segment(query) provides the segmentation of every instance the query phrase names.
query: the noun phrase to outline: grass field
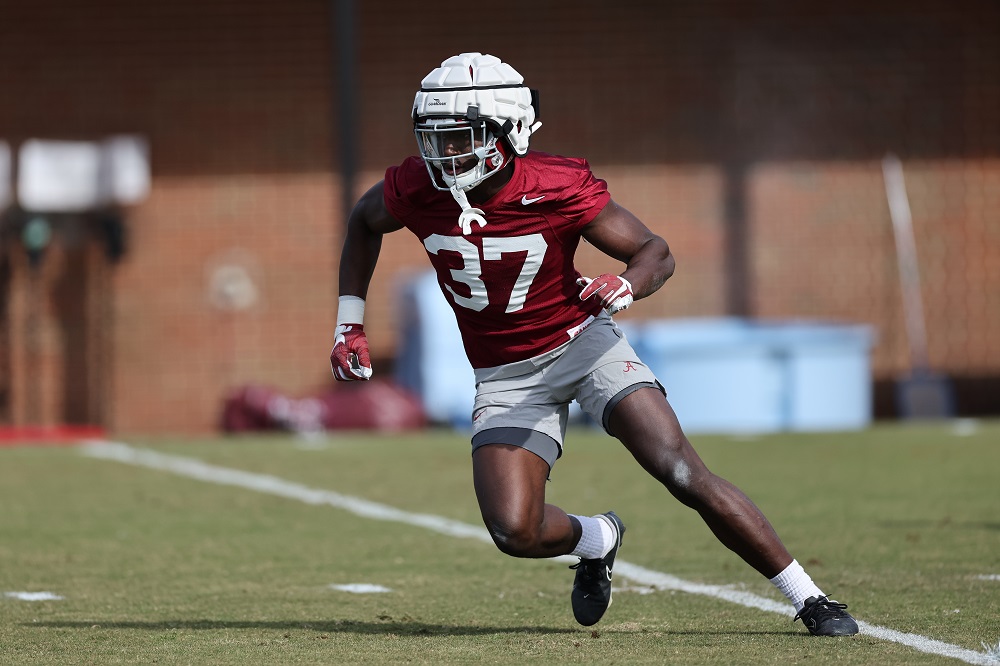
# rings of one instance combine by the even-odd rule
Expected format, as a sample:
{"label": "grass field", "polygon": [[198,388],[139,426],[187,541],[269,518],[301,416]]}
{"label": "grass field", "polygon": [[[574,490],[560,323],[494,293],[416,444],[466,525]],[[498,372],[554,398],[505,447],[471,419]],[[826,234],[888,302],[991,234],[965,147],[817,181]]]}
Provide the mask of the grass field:
{"label": "grass field", "polygon": [[[788,615],[728,601],[719,596],[783,601],[773,587],[715,541],[703,524],[643,473],[616,442],[591,430],[572,431],[549,486],[549,500],[575,513],[593,514],[613,508],[628,524],[613,607],[593,630],[576,626],[568,604],[572,575],[563,561],[514,560],[485,542],[472,489],[467,436],[444,431],[394,437],[349,433],[310,442],[281,436],[187,441],[125,437],[129,450],[58,447],[0,447],[0,664],[341,664],[345,663],[830,664],[1000,664],[986,653],[1000,641],[1000,422],[963,423],[928,426],[885,425],[861,433],[769,436],[752,439],[700,436],[692,439],[711,468],[744,489],[771,519],[788,546],[826,592],[848,604],[867,631],[848,639],[814,639]],[[332,585],[375,584],[390,591],[359,595]],[[15,594],[43,592],[62,598],[31,601]],[[408,524],[404,511],[428,515],[421,525]],[[678,577],[683,585],[656,584],[657,575]],[[893,640],[894,632],[913,635],[916,646]]]}

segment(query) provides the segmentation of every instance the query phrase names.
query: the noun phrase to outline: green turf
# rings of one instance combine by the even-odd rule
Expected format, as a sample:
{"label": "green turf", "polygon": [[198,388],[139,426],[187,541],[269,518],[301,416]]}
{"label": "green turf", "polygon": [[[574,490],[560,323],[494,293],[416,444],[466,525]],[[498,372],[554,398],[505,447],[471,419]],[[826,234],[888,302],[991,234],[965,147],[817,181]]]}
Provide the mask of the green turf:
{"label": "green turf", "polygon": [[[690,593],[621,591],[596,631],[575,625],[568,603],[572,574],[562,563],[510,559],[481,541],[449,537],[404,524],[373,521],[343,511],[84,456],[73,448],[0,448],[0,591],[51,591],[64,600],[31,602],[0,596],[0,664],[404,663],[941,664],[961,662],[870,637],[816,640],[785,617]],[[849,605],[860,620],[979,651],[1000,641],[1000,581],[979,578],[1000,573],[1000,423],[982,421],[972,434],[957,434],[952,426],[879,426],[863,433],[771,436],[751,439],[700,436],[692,439],[710,467],[745,490],[770,518],[790,549],[824,589]],[[186,441],[132,437],[126,443],[372,500],[399,508],[480,524],[471,482],[467,435],[435,431],[413,436],[336,435],[313,443],[280,436]],[[577,514],[617,510],[629,527],[621,559],[696,582],[728,585],[777,600],[774,588],[716,542],[700,520],[644,474],[617,442],[590,430],[572,431],[549,485],[549,500]],[[344,583],[373,583],[393,589],[388,594],[357,595],[329,588]]]}

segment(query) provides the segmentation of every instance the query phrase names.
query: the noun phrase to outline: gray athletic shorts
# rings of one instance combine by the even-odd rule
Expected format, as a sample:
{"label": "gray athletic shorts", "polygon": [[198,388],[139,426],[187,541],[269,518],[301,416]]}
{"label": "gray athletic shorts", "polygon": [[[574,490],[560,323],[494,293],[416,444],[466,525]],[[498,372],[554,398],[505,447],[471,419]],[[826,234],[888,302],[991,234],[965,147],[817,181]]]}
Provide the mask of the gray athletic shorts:
{"label": "gray athletic shorts", "polygon": [[641,388],[652,387],[665,391],[650,369],[642,363],[610,316],[602,313],[569,342],[554,350],[527,360],[475,371],[477,392],[473,413],[472,451],[489,444],[507,444],[523,447],[544,459],[551,468],[561,455],[568,418],[569,405],[574,398],[585,412],[608,431],[608,420],[613,409],[624,397]]}

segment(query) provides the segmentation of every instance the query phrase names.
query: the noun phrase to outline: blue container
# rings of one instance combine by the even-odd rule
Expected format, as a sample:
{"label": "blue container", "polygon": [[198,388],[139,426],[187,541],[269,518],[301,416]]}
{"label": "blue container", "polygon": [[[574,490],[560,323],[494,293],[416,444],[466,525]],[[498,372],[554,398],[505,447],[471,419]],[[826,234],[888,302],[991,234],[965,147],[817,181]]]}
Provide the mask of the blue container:
{"label": "blue container", "polygon": [[[399,326],[395,378],[396,382],[415,393],[421,400],[427,418],[432,422],[451,425],[460,429],[471,429],[475,394],[475,377],[473,369],[467,358],[454,313],[441,291],[434,271],[428,271],[412,276],[404,276],[399,287]],[[574,402],[570,407],[568,417],[570,423],[589,422],[578,405]]]}
{"label": "blue container", "polygon": [[869,357],[874,335],[868,326],[799,321],[752,321],[736,318],[657,320],[638,327],[629,338],[642,359],[651,367],[668,391],[668,397],[686,432],[759,433],[786,431],[860,430],[872,421],[872,387]]}
{"label": "blue container", "polygon": [[448,424],[463,428],[471,427],[471,418],[475,397],[474,371],[467,359],[462,339],[452,309],[441,292],[434,272],[425,272],[404,280],[399,291],[399,330],[395,377],[397,382],[415,393],[421,399],[427,418],[432,422]]}

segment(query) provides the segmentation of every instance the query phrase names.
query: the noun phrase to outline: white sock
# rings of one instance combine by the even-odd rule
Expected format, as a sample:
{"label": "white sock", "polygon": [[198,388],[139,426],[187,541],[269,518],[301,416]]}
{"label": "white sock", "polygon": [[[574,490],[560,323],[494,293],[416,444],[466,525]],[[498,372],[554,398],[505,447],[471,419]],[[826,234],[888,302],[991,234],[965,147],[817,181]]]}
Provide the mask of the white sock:
{"label": "white sock", "polygon": [[817,596],[825,596],[797,561],[793,560],[782,572],[769,580],[788,598],[797,612],[802,609],[807,598]]}
{"label": "white sock", "polygon": [[580,522],[582,529],[582,535],[577,545],[570,554],[585,559],[599,559],[608,553],[616,542],[616,535],[610,524],[603,516],[586,517],[569,514]]}

